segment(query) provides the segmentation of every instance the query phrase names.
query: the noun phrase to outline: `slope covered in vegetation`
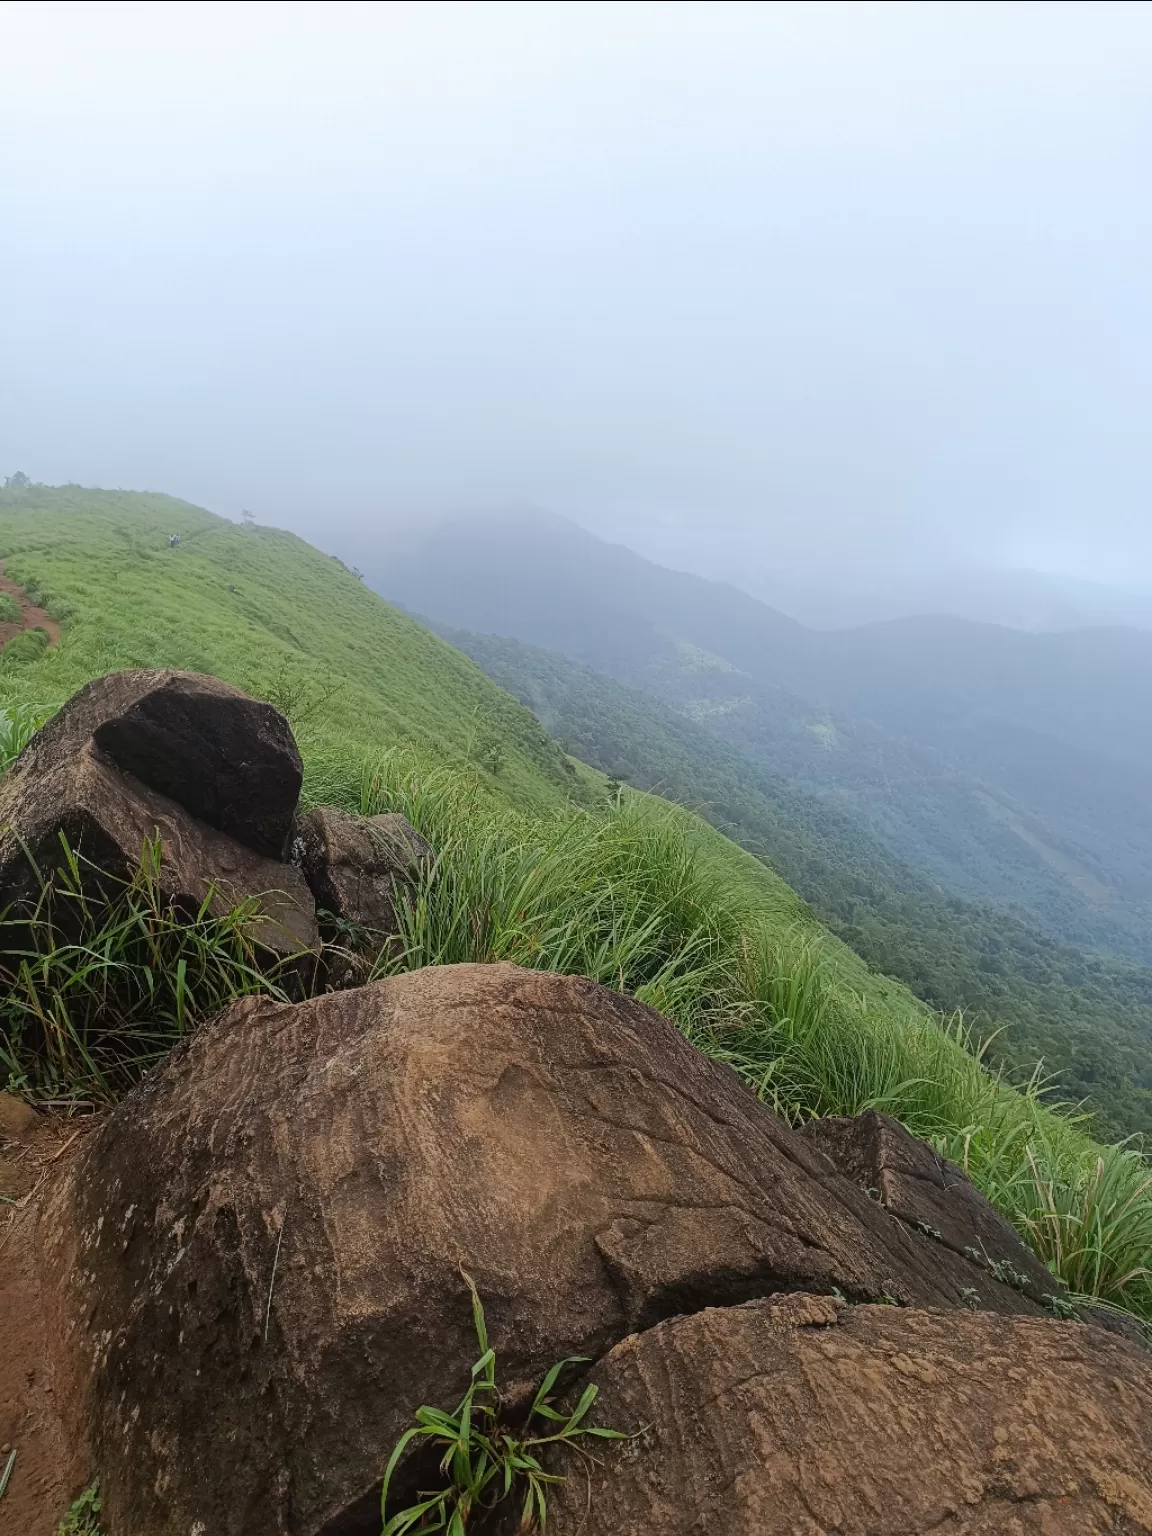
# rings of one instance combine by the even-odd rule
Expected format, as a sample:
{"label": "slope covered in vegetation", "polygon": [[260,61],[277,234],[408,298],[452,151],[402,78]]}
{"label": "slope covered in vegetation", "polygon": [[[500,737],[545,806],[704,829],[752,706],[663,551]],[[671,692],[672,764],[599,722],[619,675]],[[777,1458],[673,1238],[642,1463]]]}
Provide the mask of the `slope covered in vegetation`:
{"label": "slope covered in vegetation", "polygon": [[324,773],[340,773],[359,751],[386,742],[428,748],[454,764],[467,764],[516,805],[544,809],[586,792],[571,765],[530,714],[489,682],[475,664],[376,597],[345,566],[280,529],[240,526],[167,496],[34,487],[0,491],[0,551],[8,574],[66,623],[60,646],[42,655],[6,654],[0,667],[0,698],[36,707],[57,704],[90,677],[124,667],[168,665],[218,676],[281,706],[307,749],[312,786]]}
{"label": "slope covered in vegetation", "polygon": [[[307,796],[362,811],[401,810],[439,854],[403,915],[401,944],[380,954],[378,972],[463,960],[511,959],[527,966],[589,975],[654,1003],[704,1049],[728,1062],[789,1120],[884,1107],[964,1164],[1069,1287],[1152,1316],[1152,1175],[1139,1153],[1095,1146],[1078,1123],[985,1071],[961,1025],[933,1014],[899,983],[877,974],[825,930],[777,874],[688,812],[642,795],[610,796],[598,774],[573,766],[525,708],[495,687],[472,662],[365,590],[353,574],[288,534],[238,527],[166,498],[33,489],[0,498],[0,547],[10,571],[65,622],[60,646],[33,659],[0,659],[0,700],[15,745],[34,711],[50,708],[91,675],[129,665],[171,665],[215,673],[283,704],[297,729],[306,761]],[[179,995],[150,1036],[152,1049],[196,1022]]]}
{"label": "slope covered in vegetation", "polygon": [[1152,687],[1152,635],[1119,629],[1037,636],[958,620],[912,620],[849,631],[816,633],[734,587],[662,567],[556,516],[469,518],[373,546],[372,532],[362,531],[353,553],[381,595],[441,623],[543,646],[662,699],[762,768],[844,807],[892,854],[955,896],[1003,909],[1061,943],[1113,952],[1152,965],[1152,811],[1145,768],[1152,741],[1146,700]]}
{"label": "slope covered in vegetation", "polygon": [[698,811],[742,845],[765,859],[812,905],[822,920],[876,970],[897,977],[930,1006],[947,1013],[964,1012],[975,1032],[991,1037],[990,1058],[1028,1076],[1041,1061],[1056,1093],[1091,1105],[1103,1135],[1152,1134],[1152,971],[1061,946],[1010,916],[945,894],[931,880],[896,859],[841,806],[795,788],[659,700],[560,655],[499,637],[445,629],[439,631],[479,662],[493,679],[531,708],[556,738],[581,759],[637,788],[663,794]]}

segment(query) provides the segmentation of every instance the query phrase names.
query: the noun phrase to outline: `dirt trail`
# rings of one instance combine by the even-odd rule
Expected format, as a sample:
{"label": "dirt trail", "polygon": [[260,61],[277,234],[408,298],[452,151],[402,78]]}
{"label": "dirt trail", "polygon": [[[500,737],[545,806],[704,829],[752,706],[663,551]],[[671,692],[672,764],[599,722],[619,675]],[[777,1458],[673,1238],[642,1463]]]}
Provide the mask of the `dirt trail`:
{"label": "dirt trail", "polygon": [[0,1536],[50,1536],[87,1477],[82,1452],[66,1435],[57,1403],[48,1325],[41,1296],[34,1237],[37,1204],[53,1180],[63,1172],[88,1131],[95,1128],[96,1116],[70,1120],[46,1113],[34,1118],[14,1098],[0,1092],[0,1268],[0,1476],[12,1450],[17,1453],[8,1487],[0,1501]]}
{"label": "dirt trail", "polygon": [[61,636],[61,625],[43,609],[31,603],[22,588],[5,574],[5,561],[0,558],[0,592],[14,598],[21,606],[21,618],[19,622],[0,623],[0,649],[18,634],[25,630],[39,627],[49,635],[48,647],[53,648],[59,643]]}

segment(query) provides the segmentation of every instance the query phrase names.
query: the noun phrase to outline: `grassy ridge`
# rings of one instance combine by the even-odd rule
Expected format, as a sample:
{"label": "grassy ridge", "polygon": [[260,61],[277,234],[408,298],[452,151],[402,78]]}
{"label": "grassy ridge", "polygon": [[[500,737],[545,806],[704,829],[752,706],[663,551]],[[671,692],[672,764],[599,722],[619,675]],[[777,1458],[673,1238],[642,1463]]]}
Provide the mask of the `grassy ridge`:
{"label": "grassy ridge", "polygon": [[[238,526],[172,497],[32,487],[0,491],[0,552],[9,574],[66,623],[60,647],[41,656],[0,661],[0,701],[58,703],[91,677],[124,667],[168,665],[217,675],[284,706],[303,744],[338,739],[344,751],[403,743],[439,753],[450,763],[470,765],[515,805],[554,809],[587,785],[529,712],[492,684],[470,660],[377,598],[343,565],[282,530]],[[180,545],[169,548],[169,534],[180,535]]]}
{"label": "grassy ridge", "polygon": [[[367,811],[401,809],[440,854],[407,915],[402,952],[382,958],[385,968],[497,957],[596,977],[650,1001],[790,1118],[882,1106],[964,1164],[1074,1292],[1098,1295],[1152,1318],[1152,1172],[1139,1154],[1095,1146],[1076,1122],[985,1071],[959,1025],[946,1026],[899,984],[871,973],[767,867],[688,813],[639,795],[609,807],[600,778],[572,766],[527,710],[496,688],[473,663],[368,592],[351,572],[289,535],[234,526],[170,499],[35,489],[0,495],[0,547],[10,570],[66,621],[61,648],[31,660],[0,660],[0,703],[15,736],[20,709],[57,702],[93,674],[131,665],[174,665],[213,672],[285,705],[305,751],[308,796]],[[227,935],[205,935],[213,966]],[[181,1029],[176,1003],[169,999],[167,1029]]]}

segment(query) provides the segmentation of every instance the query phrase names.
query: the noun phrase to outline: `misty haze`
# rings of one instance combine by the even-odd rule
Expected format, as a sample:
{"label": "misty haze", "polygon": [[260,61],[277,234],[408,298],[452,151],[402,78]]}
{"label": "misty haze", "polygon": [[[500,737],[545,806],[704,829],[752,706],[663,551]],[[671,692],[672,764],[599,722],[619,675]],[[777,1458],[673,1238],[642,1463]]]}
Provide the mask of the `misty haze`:
{"label": "misty haze", "polygon": [[1152,1533],[1152,197],[1152,2],[780,0],[7,1],[0,23],[0,1536],[622,1536]]}

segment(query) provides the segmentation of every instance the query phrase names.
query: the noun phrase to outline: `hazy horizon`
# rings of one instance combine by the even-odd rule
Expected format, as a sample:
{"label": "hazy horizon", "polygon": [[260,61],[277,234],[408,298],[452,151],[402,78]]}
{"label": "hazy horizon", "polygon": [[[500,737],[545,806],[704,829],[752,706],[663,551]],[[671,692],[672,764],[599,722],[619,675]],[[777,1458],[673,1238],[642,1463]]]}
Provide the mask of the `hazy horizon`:
{"label": "hazy horizon", "polygon": [[237,518],[242,507],[330,547],[344,535],[479,506],[541,504],[659,561],[753,586],[766,575],[859,569],[876,587],[927,586],[932,572],[1039,570],[1136,594],[1152,591],[1152,464],[1144,418],[1152,345],[1152,233],[1144,169],[1152,143],[1152,6],[1101,4],[14,5],[0,7],[0,143],[10,235],[0,246],[0,332],[9,364],[0,391],[0,475],[161,489]]}

